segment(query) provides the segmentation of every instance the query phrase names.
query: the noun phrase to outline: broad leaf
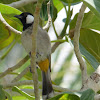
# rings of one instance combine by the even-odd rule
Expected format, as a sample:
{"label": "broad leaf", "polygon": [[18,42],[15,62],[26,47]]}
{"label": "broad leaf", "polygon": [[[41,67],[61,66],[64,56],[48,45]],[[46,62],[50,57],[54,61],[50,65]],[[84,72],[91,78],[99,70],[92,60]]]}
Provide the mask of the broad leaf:
{"label": "broad leaf", "polygon": [[100,61],[100,42],[99,44],[100,40],[100,34],[91,30],[87,29],[81,29],[80,40],[80,42],[85,48],[87,50],[96,58],[99,63]]}
{"label": "broad leaf", "polygon": [[100,19],[100,0],[82,0],[85,4],[88,8],[89,7],[92,12]]}
{"label": "broad leaf", "polygon": [[[18,10],[3,4],[0,4],[0,11],[6,21],[12,26],[18,30],[20,30],[21,32],[22,28],[21,24],[19,24],[19,23],[15,21],[14,15],[16,14],[20,14],[21,12]],[[10,44],[11,44],[14,39],[15,39],[16,35],[16,34],[12,32],[2,23],[0,23],[0,50],[4,48]]]}
{"label": "broad leaf", "polygon": [[82,28],[91,29],[99,30],[100,32],[100,19],[94,14],[90,11],[91,12],[89,12],[85,14],[83,19]]}
{"label": "broad leaf", "polygon": [[80,100],[94,100],[95,93],[92,89],[88,89],[88,90],[82,92],[82,94],[80,98]]}
{"label": "broad leaf", "polygon": [[[81,28],[92,29],[99,30],[100,32],[100,19],[90,11],[90,12],[84,14],[84,16]],[[75,27],[78,14],[76,14],[74,18],[71,22],[70,27],[70,29],[74,29]]]}
{"label": "broad leaf", "polygon": [[53,0],[53,3],[56,8],[58,12],[63,8],[63,5],[60,0]]}
{"label": "broad leaf", "polygon": [[92,55],[85,49],[83,45],[81,45],[81,42],[79,45],[81,53],[83,54],[81,55],[84,55],[87,62],[95,69],[97,69],[97,68],[99,65],[100,64],[93,55]]}

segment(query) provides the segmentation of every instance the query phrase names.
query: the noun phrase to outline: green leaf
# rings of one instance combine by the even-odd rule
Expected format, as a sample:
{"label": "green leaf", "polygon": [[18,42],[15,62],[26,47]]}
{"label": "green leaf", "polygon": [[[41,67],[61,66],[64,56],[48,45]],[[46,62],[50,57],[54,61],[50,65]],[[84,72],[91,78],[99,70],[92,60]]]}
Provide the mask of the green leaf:
{"label": "green leaf", "polygon": [[[22,30],[22,26],[19,21],[17,21],[19,22],[15,21],[14,15],[16,14],[20,14],[21,12],[18,10],[9,6],[5,5],[0,3],[0,11],[2,14],[4,18],[8,23],[9,24],[16,29],[20,31]],[[11,44],[13,40],[14,40],[17,35],[9,30],[3,23],[0,23],[0,50],[6,47],[10,44]]]}
{"label": "green leaf", "polygon": [[99,44],[100,40],[100,34],[91,30],[87,29],[81,29],[80,36],[80,43],[84,46],[87,51],[89,51],[89,53],[90,53],[96,58],[99,63],[100,61],[100,42]]}
{"label": "green leaf", "polygon": [[19,93],[24,96],[30,100],[34,100],[36,99],[32,96],[26,93],[25,92],[20,90],[16,85],[15,88],[14,86],[12,90]]}
{"label": "green leaf", "polygon": [[100,20],[100,0],[82,0],[85,4],[88,8],[89,6],[89,8]]}
{"label": "green leaf", "polygon": [[48,20],[48,16],[47,9],[47,2],[43,2],[40,13],[40,17],[46,21]]}
{"label": "green leaf", "polygon": [[12,96],[13,100],[30,100],[26,98],[27,97],[19,96],[13,96],[13,98]]}
{"label": "green leaf", "polygon": [[[99,30],[100,32],[100,19],[90,11],[89,12],[84,14],[84,16],[81,28],[92,29]],[[71,22],[70,25],[70,29],[74,29],[75,27],[78,14],[76,14],[74,18]]]}
{"label": "green leaf", "polygon": [[80,100],[78,96],[73,94],[66,94],[62,96],[59,100]]}
{"label": "green leaf", "polygon": [[64,7],[60,0],[53,0],[53,3],[56,8],[58,12]]}
{"label": "green leaf", "polygon": [[66,6],[68,6],[69,2],[71,5],[75,5],[81,2],[81,0],[59,0],[63,2],[62,3]]}
{"label": "green leaf", "polygon": [[0,85],[0,100],[5,100],[5,93],[4,93],[2,85]]}
{"label": "green leaf", "polygon": [[66,92],[66,93],[61,94],[54,97],[50,99],[47,100],[80,100],[80,98],[76,95],[74,93],[70,93]]}
{"label": "green leaf", "polygon": [[88,90],[82,92],[82,94],[80,98],[80,100],[94,100],[95,93],[92,89],[88,89]]}
{"label": "green leaf", "polygon": [[82,28],[91,29],[99,30],[100,32],[100,19],[94,14],[90,11],[87,13],[86,12],[83,19]]}
{"label": "green leaf", "polygon": [[4,4],[0,3],[0,12],[6,14],[11,15],[11,16],[16,14],[20,14],[22,12],[10,6],[8,6]]}
{"label": "green leaf", "polygon": [[51,4],[52,4],[52,21],[54,22],[57,17],[57,10],[53,3],[53,0]]}
{"label": "green leaf", "polygon": [[81,42],[79,45],[81,53],[83,54],[81,55],[84,55],[87,62],[95,69],[97,69],[97,68],[99,65],[100,64],[93,55],[90,54],[83,46],[82,44],[81,46]]}
{"label": "green leaf", "polygon": [[60,96],[61,98],[63,94],[59,94],[61,95],[58,95],[52,98],[51,98],[47,100],[59,100]]}

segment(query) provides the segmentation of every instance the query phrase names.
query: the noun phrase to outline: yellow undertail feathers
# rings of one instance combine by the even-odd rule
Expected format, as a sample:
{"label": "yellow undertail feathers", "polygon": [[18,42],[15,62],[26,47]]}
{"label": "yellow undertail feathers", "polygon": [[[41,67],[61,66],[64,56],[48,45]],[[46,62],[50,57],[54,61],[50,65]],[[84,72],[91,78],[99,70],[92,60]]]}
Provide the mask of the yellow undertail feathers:
{"label": "yellow undertail feathers", "polygon": [[43,61],[40,61],[38,64],[39,66],[42,71],[47,72],[47,71],[49,67],[49,60],[47,59]]}

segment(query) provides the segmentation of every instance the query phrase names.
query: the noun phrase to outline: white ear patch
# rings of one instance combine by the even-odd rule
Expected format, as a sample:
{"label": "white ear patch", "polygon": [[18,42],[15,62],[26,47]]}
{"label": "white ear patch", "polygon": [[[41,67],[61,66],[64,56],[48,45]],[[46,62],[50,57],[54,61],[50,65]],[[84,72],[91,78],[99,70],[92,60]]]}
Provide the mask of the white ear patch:
{"label": "white ear patch", "polygon": [[31,15],[27,15],[26,19],[26,23],[29,24],[33,22],[34,21],[34,17]]}

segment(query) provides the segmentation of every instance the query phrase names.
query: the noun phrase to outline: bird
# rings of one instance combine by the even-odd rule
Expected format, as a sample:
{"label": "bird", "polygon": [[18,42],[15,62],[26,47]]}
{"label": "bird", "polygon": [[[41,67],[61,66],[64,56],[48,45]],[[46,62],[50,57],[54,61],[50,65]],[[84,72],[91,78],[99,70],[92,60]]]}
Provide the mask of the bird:
{"label": "bird", "polygon": [[[54,91],[52,85],[50,73],[51,71],[51,44],[50,39],[46,31],[44,30],[38,25],[38,30],[36,40],[36,46],[37,44],[36,53],[36,64],[40,67],[42,75],[42,96],[43,100],[46,100],[54,96]],[[33,27],[34,25],[34,17],[31,13],[27,12],[24,12],[19,15],[15,15],[14,17],[18,18],[21,22],[23,26],[23,30],[21,36],[21,41],[23,46],[28,54],[31,55],[32,47],[32,35],[31,37]]]}

